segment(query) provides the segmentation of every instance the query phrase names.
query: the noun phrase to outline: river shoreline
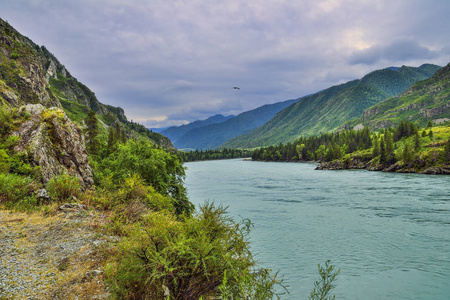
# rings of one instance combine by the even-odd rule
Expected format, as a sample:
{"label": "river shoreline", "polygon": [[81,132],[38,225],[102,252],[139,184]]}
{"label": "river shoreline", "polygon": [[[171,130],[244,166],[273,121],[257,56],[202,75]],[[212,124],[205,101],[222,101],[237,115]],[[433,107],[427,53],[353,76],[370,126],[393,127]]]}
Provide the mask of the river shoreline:
{"label": "river shoreline", "polygon": [[414,163],[403,165],[397,162],[397,163],[385,165],[379,164],[373,164],[357,159],[341,160],[337,160],[329,162],[311,161],[266,161],[247,159],[242,160],[247,161],[277,163],[314,163],[318,164],[315,170],[357,170],[378,171],[392,173],[408,173],[430,175],[450,175],[450,165],[432,166],[422,166],[419,168],[415,168]]}

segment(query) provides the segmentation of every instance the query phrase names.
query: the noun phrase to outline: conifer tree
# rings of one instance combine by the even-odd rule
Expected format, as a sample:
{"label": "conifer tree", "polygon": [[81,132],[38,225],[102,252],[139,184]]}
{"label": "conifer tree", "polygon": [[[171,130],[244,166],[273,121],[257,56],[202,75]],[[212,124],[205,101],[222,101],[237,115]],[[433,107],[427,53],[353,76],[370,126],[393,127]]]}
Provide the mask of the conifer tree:
{"label": "conifer tree", "polygon": [[420,146],[420,141],[419,137],[418,132],[416,132],[414,138],[414,150],[417,152],[419,150]]}
{"label": "conifer tree", "polygon": [[402,155],[403,162],[406,164],[410,163],[412,160],[412,154],[410,150],[409,149],[408,145],[406,144],[403,150]]}
{"label": "conifer tree", "polygon": [[84,120],[86,127],[86,132],[85,130],[86,137],[86,141],[87,147],[90,152],[94,154],[98,153],[100,147],[100,143],[98,139],[99,130],[98,121],[96,117],[96,115],[94,111],[90,110],[87,116]]}
{"label": "conifer tree", "polygon": [[446,143],[445,148],[444,146],[444,151],[442,153],[442,159],[445,164],[450,164],[450,136],[448,140]]}
{"label": "conifer tree", "polygon": [[394,160],[393,145],[392,136],[390,132],[391,131],[386,131],[384,138],[385,138],[385,145],[386,161],[390,163]]}
{"label": "conifer tree", "polygon": [[384,140],[382,137],[380,144],[380,163],[382,164],[386,163],[387,159],[386,155],[385,144]]}
{"label": "conifer tree", "polygon": [[376,135],[373,142],[373,147],[372,158],[375,158],[380,155],[380,147],[379,143],[378,138]]}

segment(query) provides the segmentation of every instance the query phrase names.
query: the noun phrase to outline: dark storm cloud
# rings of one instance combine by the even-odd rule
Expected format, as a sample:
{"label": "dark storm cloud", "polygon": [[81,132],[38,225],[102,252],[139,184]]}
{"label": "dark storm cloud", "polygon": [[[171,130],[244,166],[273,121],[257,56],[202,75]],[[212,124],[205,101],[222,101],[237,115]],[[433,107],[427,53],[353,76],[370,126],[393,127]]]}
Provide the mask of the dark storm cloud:
{"label": "dark storm cloud", "polygon": [[[77,1],[59,0],[0,0],[0,17],[37,43],[46,46],[76,78],[94,91],[102,103],[123,107],[128,117],[149,127],[156,127],[180,124],[198,119],[204,119],[217,113],[234,114],[266,104],[300,97],[348,80],[358,78],[375,69],[404,64],[416,66],[426,62],[444,65],[450,61],[448,34],[450,27],[448,20],[450,1],[440,0],[326,0],[308,1],[266,0],[256,1],[232,0],[226,1],[184,0],[81,0]],[[237,94],[233,86],[241,87]]]}

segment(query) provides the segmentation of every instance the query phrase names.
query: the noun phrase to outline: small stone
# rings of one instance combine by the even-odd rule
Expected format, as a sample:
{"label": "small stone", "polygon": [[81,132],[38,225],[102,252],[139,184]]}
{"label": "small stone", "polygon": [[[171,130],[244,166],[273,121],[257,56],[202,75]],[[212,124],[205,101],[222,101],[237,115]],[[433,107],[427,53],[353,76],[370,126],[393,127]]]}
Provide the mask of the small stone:
{"label": "small stone", "polygon": [[36,192],[36,197],[42,202],[44,201],[45,202],[49,200],[50,199],[50,195],[49,197],[47,190],[44,188],[41,189]]}

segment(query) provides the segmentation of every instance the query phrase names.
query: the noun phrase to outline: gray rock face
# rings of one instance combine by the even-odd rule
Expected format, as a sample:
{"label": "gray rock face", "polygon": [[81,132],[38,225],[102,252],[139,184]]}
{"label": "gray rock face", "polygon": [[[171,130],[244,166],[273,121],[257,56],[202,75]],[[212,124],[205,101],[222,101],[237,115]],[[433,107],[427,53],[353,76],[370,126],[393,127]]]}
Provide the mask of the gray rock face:
{"label": "gray rock face", "polygon": [[50,59],[50,64],[47,70],[46,75],[46,81],[48,82],[50,77],[55,77],[53,78],[57,79],[57,67],[54,61]]}
{"label": "gray rock face", "polygon": [[85,145],[84,138],[80,129],[71,122],[62,110],[55,108],[46,109],[40,104],[30,104],[20,108],[20,112],[30,115],[30,118],[25,121],[13,134],[19,136],[19,142],[14,151],[25,152],[32,160],[33,165],[41,167],[42,179],[43,183],[47,183],[53,176],[59,175],[65,172],[78,177],[83,187],[87,187],[93,184],[93,177],[92,170],[88,162],[88,156]]}

